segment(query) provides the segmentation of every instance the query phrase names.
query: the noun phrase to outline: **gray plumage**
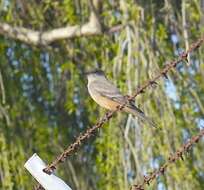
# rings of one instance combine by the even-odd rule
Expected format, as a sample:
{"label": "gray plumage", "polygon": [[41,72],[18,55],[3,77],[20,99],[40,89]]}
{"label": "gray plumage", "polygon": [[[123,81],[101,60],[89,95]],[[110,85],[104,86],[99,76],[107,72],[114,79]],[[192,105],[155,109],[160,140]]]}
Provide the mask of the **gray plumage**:
{"label": "gray plumage", "polygon": [[[100,70],[99,74],[97,71],[88,74],[88,90],[92,98],[100,105],[105,108],[113,110],[116,109],[116,104],[118,105],[122,105],[126,100],[126,99],[115,85],[110,82]],[[123,110],[126,112],[133,114],[133,115],[138,117],[144,121],[146,121],[151,125],[155,127],[155,123],[150,118],[145,115],[143,111],[142,111],[134,105],[133,101],[129,101],[129,103],[125,106]]]}

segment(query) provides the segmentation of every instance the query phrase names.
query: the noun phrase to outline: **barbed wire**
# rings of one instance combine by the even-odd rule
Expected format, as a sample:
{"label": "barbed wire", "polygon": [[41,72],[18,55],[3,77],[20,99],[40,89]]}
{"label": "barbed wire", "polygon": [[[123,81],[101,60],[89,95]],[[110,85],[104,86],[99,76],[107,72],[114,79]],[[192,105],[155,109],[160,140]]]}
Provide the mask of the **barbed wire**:
{"label": "barbed wire", "polygon": [[151,182],[159,176],[164,174],[167,168],[170,164],[175,162],[180,159],[184,160],[183,158],[184,154],[190,150],[194,144],[198,143],[198,142],[204,135],[204,129],[200,130],[199,134],[198,134],[194,136],[190,139],[179,149],[173,154],[170,154],[170,155],[167,162],[163,164],[160,168],[152,172],[151,171],[149,176],[144,176],[143,178],[143,182],[140,184],[138,184],[132,185],[131,190],[144,190],[144,186],[146,185],[150,185]]}
{"label": "barbed wire", "polygon": [[[50,164],[46,167],[43,171],[48,174],[52,174],[60,163],[64,162],[67,158],[69,156],[78,150],[79,147],[87,140],[92,136],[94,135],[94,133],[113,117],[114,113],[118,112],[116,111],[121,111],[129,101],[134,100],[136,96],[142,93],[144,93],[147,88],[154,85],[158,85],[156,81],[162,77],[164,77],[168,80],[167,74],[170,70],[176,67],[180,62],[184,61],[188,61],[187,58],[189,54],[190,53],[200,47],[204,41],[204,37],[202,37],[193,43],[187,51],[182,53],[177,59],[166,64],[162,70],[154,77],[146,82],[145,84],[140,87],[138,87],[134,94],[131,96],[127,96],[127,101],[123,104],[119,105],[115,111],[109,111],[92,127],[87,129],[84,133],[79,135],[76,139],[75,142],[70,145]],[[36,189],[35,187],[36,190],[40,190],[40,186]]]}

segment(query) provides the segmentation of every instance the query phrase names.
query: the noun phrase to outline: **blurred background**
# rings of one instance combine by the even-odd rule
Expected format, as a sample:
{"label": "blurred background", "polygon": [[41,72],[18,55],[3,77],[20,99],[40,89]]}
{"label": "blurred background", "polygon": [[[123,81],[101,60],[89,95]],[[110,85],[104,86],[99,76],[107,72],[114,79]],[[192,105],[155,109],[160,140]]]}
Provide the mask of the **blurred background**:
{"label": "blurred background", "polygon": [[[0,190],[25,190],[32,189],[36,182],[24,168],[24,163],[34,152],[38,153],[43,160],[49,163],[68,145],[72,143],[77,136],[88,128],[94,125],[105,112],[89,96],[87,90],[87,81],[83,74],[87,70],[94,68],[101,68],[119,89],[125,94],[131,95],[137,87],[157,74],[162,67],[171,60],[175,59],[204,33],[204,0],[110,0],[97,2],[98,6],[96,10],[102,31],[106,31],[115,26],[120,26],[116,31],[108,32],[102,32],[98,35],[81,36],[72,38],[59,39],[47,44],[34,44],[11,35],[3,30],[2,26],[6,23],[11,27],[21,27],[42,32],[69,25],[82,25],[88,22],[91,10],[90,2],[83,0],[0,0],[0,7],[0,169]],[[156,131],[132,116],[125,113],[118,113],[73,155],[57,169],[57,175],[67,182],[74,190],[128,190],[133,183],[140,182],[145,175],[157,168],[168,159],[168,155],[174,152],[191,136],[197,134],[204,124],[204,62],[203,46],[200,49],[190,55],[189,63],[183,62],[168,74],[168,80],[164,78],[158,81],[158,86],[147,89],[145,93],[136,97],[136,104],[159,125],[161,131]],[[183,161],[179,161],[172,165],[163,176],[159,177],[145,189],[171,190],[204,190],[204,141],[200,141],[185,157]]]}

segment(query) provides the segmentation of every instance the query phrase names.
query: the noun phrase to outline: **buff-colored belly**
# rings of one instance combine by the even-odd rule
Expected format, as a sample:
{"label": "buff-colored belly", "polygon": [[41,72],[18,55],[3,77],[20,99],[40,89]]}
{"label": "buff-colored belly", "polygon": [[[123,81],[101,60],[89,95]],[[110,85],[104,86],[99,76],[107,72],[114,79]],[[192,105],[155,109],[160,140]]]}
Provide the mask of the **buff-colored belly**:
{"label": "buff-colored belly", "polygon": [[100,106],[110,110],[115,110],[119,104],[116,102],[110,99],[95,93],[90,93],[91,97],[95,100],[95,102],[99,104]]}

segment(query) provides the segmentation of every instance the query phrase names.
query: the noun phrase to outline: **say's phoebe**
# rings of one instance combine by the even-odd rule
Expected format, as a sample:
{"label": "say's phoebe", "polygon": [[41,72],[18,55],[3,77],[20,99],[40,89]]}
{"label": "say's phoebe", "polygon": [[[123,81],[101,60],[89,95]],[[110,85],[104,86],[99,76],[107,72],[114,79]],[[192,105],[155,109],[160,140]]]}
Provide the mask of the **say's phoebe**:
{"label": "say's phoebe", "polygon": [[[116,86],[109,81],[101,70],[94,70],[96,71],[87,72],[88,84],[88,89],[89,93],[96,103],[98,103],[100,106],[110,110],[116,110],[118,106],[124,104],[127,100],[120,92]],[[125,112],[133,114],[133,115],[138,117],[145,121],[147,121],[150,125],[155,126],[155,123],[149,118],[138,108],[136,107],[132,101],[129,101],[123,109]]]}

